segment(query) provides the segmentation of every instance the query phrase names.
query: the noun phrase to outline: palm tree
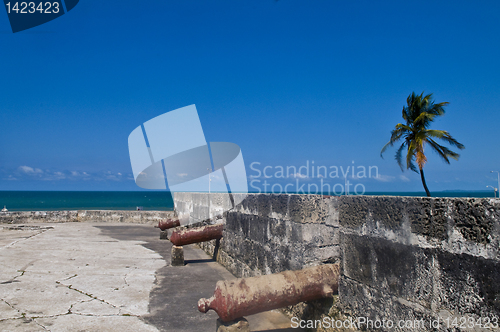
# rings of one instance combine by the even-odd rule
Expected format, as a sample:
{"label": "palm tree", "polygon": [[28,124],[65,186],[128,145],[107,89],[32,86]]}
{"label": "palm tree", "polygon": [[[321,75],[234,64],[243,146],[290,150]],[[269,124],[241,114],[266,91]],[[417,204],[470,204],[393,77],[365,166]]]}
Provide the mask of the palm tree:
{"label": "palm tree", "polygon": [[[395,156],[396,161],[403,172],[402,153],[406,148],[406,168],[419,173],[425,190],[428,197],[431,196],[426,184],[423,169],[427,159],[424,153],[424,147],[428,144],[446,163],[450,163],[449,157],[458,160],[460,155],[437,143],[434,139],[438,138],[459,149],[465,149],[464,145],[455,140],[447,131],[439,130],[432,130],[427,128],[436,117],[445,114],[444,106],[449,105],[448,101],[436,104],[431,98],[433,94],[423,95],[424,93],[417,95],[413,92],[407,99],[407,105],[403,107],[402,116],[407,124],[398,123],[392,131],[390,141],[381,149],[381,156],[388,147],[392,146],[402,138],[405,140],[398,149]],[[418,170],[414,163],[415,161],[418,166]]]}

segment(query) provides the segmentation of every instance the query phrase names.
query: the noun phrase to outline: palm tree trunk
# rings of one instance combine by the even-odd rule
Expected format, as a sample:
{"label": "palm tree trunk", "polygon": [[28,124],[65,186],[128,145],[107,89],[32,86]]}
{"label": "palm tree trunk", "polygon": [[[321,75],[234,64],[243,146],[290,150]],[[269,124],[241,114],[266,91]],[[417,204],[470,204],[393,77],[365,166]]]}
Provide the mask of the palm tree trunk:
{"label": "palm tree trunk", "polygon": [[431,197],[431,195],[426,184],[426,183],[423,170],[424,169],[420,168],[420,173],[422,182],[427,195],[427,197]]}

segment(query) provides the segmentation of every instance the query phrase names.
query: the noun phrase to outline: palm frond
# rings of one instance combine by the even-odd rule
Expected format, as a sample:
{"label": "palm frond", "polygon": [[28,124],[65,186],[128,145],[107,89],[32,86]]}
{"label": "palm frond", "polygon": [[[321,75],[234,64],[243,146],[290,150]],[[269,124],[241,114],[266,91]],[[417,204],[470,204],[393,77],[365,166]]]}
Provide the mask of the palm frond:
{"label": "palm frond", "polygon": [[398,124],[397,124],[395,128],[391,133],[391,137],[388,143],[385,144],[380,153],[380,154],[383,159],[383,154],[385,151],[389,146],[393,146],[407,131],[407,130],[412,128],[410,128],[400,123]]}
{"label": "palm frond", "polygon": [[412,129],[410,126],[402,124],[403,123],[398,123],[395,127],[395,129],[401,129],[409,132],[413,131],[413,127]]}
{"label": "palm frond", "polygon": [[408,114],[405,107],[403,107],[402,112],[402,118],[406,121],[408,122],[409,115]]}
{"label": "palm frond", "polygon": [[405,143],[404,141],[398,149],[395,155],[395,158],[402,171],[404,171],[403,167],[402,158],[402,152],[406,145],[406,141]]}
{"label": "palm frond", "polygon": [[415,157],[416,151],[416,144],[414,140],[410,141],[408,146],[406,159],[407,169],[410,169],[418,173],[414,164],[413,161]]}
{"label": "palm frond", "polygon": [[381,158],[383,158],[383,154],[389,146],[393,146],[393,143],[389,142],[385,144],[380,153]]}
{"label": "palm frond", "polygon": [[419,172],[417,168],[413,162],[414,161],[412,161],[409,166],[409,169],[413,171],[418,174]]}
{"label": "palm frond", "polygon": [[440,145],[436,142],[430,138],[427,139],[427,140],[429,144],[433,149],[446,163],[450,164],[450,162],[446,153],[443,149],[444,147]]}
{"label": "palm frond", "polygon": [[464,145],[460,143],[450,135],[447,131],[437,130],[426,130],[426,132],[428,136],[441,139],[445,141],[451,145],[456,147],[460,149],[464,149],[465,147]]}
{"label": "palm frond", "polygon": [[431,103],[432,107],[427,110],[427,112],[432,114],[440,116],[445,114],[445,112],[444,107],[448,105],[449,104],[448,102],[444,102],[436,104],[435,105],[432,101]]}
{"label": "palm frond", "polygon": [[450,163],[448,158],[451,158],[457,160],[459,159],[460,155],[446,147],[439,144],[429,137],[427,140],[432,148],[440,155],[445,162]]}

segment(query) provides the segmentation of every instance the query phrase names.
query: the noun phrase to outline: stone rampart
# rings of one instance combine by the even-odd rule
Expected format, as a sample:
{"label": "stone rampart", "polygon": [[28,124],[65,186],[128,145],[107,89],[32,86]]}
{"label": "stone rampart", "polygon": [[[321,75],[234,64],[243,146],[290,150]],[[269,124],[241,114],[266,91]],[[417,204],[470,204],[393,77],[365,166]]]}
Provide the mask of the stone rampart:
{"label": "stone rampart", "polygon": [[121,222],[128,223],[151,224],[156,224],[160,219],[173,218],[174,211],[145,211],[91,210],[79,210],[77,211],[18,211],[0,212],[0,223],[9,223],[13,224],[28,223],[49,223],[72,222]]}

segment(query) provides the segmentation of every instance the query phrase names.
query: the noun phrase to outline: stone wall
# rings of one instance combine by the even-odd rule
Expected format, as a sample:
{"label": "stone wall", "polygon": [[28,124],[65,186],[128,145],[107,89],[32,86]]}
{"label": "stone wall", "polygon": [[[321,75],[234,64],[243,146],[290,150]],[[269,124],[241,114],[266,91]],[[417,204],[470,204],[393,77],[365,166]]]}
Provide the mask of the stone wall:
{"label": "stone wall", "polygon": [[[447,328],[449,323],[471,318],[476,321],[480,318],[498,319],[500,315],[500,253],[499,249],[500,231],[500,201],[493,199],[392,197],[373,197],[351,196],[341,198],[339,204],[339,215],[341,234],[342,273],[339,286],[339,307],[342,312],[349,312],[354,316],[362,315],[375,319],[385,318],[394,322],[423,320],[427,331],[431,322],[441,321],[439,330],[453,330]],[[398,330],[416,330],[410,326]]]}
{"label": "stone wall", "polygon": [[[328,262],[341,262],[341,272],[338,296],[333,299],[312,302],[288,308],[290,313],[303,319],[321,319],[326,316],[338,319],[365,317],[372,320],[390,320],[396,324],[423,320],[426,324],[422,330],[432,330],[429,326],[430,322],[440,321],[438,330],[454,330],[446,326],[455,319],[481,318],[498,319],[500,315],[500,201],[493,199],[398,197],[376,196],[354,196],[328,197],[313,195],[285,195],[251,194],[234,209],[224,213],[221,221],[226,224],[222,241],[202,244],[202,248],[238,277],[273,273]],[[193,202],[208,201],[205,194],[190,193],[182,198]],[[396,328],[391,330],[415,331],[415,326]]]}
{"label": "stone wall", "polygon": [[174,211],[127,211],[105,210],[81,210],[77,211],[53,211],[13,212],[0,212],[0,223],[9,223],[13,224],[26,223],[49,223],[72,222],[121,222],[128,223],[151,224],[157,224],[160,219],[172,218],[174,215]]}
{"label": "stone wall", "polygon": [[[225,223],[223,239],[219,242],[213,241],[199,245],[206,251],[212,255],[234,275],[240,277],[274,273],[286,270],[296,270],[308,266],[320,264],[327,262],[338,262],[340,253],[338,231],[339,227],[337,210],[338,200],[333,197],[324,197],[317,195],[291,195],[250,194],[234,209],[225,212],[221,218],[211,223]],[[178,201],[187,200],[188,204],[178,204],[194,210],[176,211],[180,214],[196,213],[195,206],[198,210],[202,204],[208,204],[208,194],[196,193],[183,193],[180,197],[176,192],[173,199]],[[211,209],[218,210],[223,204],[227,209],[225,200],[217,196],[222,194],[211,194]],[[191,225],[196,227],[200,223]],[[209,223],[206,219],[203,223]]]}

